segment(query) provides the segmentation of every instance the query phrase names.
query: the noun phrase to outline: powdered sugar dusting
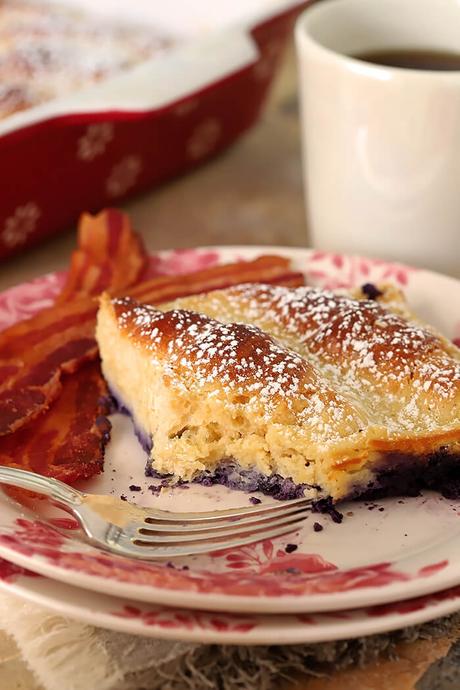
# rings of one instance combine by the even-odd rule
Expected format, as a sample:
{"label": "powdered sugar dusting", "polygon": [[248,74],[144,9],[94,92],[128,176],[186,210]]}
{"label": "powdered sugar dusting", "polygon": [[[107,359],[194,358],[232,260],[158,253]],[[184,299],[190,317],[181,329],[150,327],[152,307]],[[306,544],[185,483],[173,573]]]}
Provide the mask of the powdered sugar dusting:
{"label": "powdered sugar dusting", "polygon": [[402,318],[400,313],[406,311],[400,303],[396,312],[373,299],[356,299],[349,295],[311,287],[287,288],[276,286],[247,284],[212,293],[204,297],[179,300],[177,305],[186,306],[202,303],[201,309],[206,313],[226,321],[238,320],[247,323],[254,323],[275,337],[277,341],[295,350],[329,381],[331,388],[340,392],[373,423],[385,428],[389,434],[404,431],[433,431],[453,425],[458,428],[460,401],[460,355],[435,332],[410,318]]}
{"label": "powdered sugar dusting", "polygon": [[331,389],[323,378],[305,358],[253,325],[220,322],[195,312],[178,309],[162,312],[148,305],[140,305],[126,298],[113,301],[120,327],[137,343],[154,353],[154,362],[161,363],[165,375],[170,377],[171,384],[186,390],[202,389],[209,396],[218,394],[226,396],[230,404],[238,404],[258,413],[268,420],[303,425],[306,433],[314,440],[332,441],[359,432],[363,420],[341,395]]}
{"label": "powdered sugar dusting", "polygon": [[13,112],[32,106],[115,74],[145,60],[164,48],[170,42],[143,27],[134,28],[109,23],[68,8],[19,0],[3,0],[0,7],[0,80],[3,86],[0,90],[0,117],[5,117]]}
{"label": "powdered sugar dusting", "polygon": [[[402,480],[413,462],[424,473],[430,463],[446,467],[446,457],[457,461],[460,438],[460,354],[450,343],[410,315],[403,300],[389,288],[373,299],[358,291],[337,293],[308,287],[294,288],[250,284],[185,298],[159,308],[124,298],[104,302],[99,325],[108,338],[100,340],[104,371],[116,388],[123,384],[135,417],[154,441],[151,459],[156,471],[191,480],[204,471],[215,472],[219,463],[230,459],[246,470],[255,469],[264,476],[278,475],[337,499],[369,489],[382,461]],[[113,347],[116,342],[121,354],[118,362]],[[122,362],[131,362],[132,378]]]}

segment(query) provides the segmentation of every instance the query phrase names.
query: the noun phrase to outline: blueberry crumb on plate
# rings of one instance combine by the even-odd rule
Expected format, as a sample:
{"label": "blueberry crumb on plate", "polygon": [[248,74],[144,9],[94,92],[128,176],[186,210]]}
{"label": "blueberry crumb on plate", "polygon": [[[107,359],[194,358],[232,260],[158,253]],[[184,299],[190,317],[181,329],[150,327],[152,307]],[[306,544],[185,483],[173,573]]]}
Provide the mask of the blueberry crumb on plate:
{"label": "blueberry crumb on plate", "polygon": [[262,502],[261,499],[258,498],[254,496],[250,496],[252,497],[249,497],[249,502],[253,504],[253,505],[257,505],[261,503]]}

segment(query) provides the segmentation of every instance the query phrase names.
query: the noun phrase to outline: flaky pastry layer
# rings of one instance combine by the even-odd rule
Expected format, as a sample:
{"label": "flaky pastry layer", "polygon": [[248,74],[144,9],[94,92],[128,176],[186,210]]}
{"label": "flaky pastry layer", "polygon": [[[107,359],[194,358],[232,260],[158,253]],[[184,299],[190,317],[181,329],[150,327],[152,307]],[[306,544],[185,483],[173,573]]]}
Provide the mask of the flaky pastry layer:
{"label": "flaky pastry layer", "polygon": [[186,298],[157,309],[128,299],[102,299],[99,312],[97,334],[105,376],[114,392],[133,415],[137,425],[153,439],[152,462],[155,470],[189,480],[229,459],[246,469],[253,468],[265,475],[278,474],[314,488],[320,494],[337,500],[366,491],[389,461],[397,473],[402,466],[425,462],[436,452],[451,458],[460,453],[460,352],[432,328],[421,323],[408,309],[400,292],[388,286],[369,295],[359,290],[339,293],[309,287],[285,288],[267,285],[239,285],[231,288]]}

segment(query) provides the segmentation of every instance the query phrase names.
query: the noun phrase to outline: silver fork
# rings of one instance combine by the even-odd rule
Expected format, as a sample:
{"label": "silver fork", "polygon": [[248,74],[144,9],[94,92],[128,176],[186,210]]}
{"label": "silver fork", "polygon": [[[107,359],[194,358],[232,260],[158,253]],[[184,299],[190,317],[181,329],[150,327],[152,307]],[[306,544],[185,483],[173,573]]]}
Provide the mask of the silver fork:
{"label": "silver fork", "polygon": [[150,560],[177,557],[202,553],[234,547],[285,534],[296,529],[304,518],[312,503],[310,499],[302,498],[286,501],[225,510],[205,512],[176,512],[140,507],[112,496],[83,493],[57,480],[20,469],[0,467],[0,483],[22,488],[45,495],[56,505],[66,510],[75,516],[90,541],[100,547],[123,556]]}

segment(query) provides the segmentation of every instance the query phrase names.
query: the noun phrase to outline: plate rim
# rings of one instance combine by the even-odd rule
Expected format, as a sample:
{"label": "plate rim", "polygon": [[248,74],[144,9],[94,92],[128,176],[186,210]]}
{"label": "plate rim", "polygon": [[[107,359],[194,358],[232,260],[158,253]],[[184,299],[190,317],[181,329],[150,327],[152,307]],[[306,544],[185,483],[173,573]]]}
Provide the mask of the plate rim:
{"label": "plate rim", "polygon": [[[234,630],[213,629],[197,627],[189,629],[184,624],[182,628],[174,627],[165,627],[158,624],[146,624],[114,613],[117,607],[121,610],[123,605],[140,604],[136,601],[105,594],[106,598],[114,601],[114,612],[99,611],[95,613],[99,620],[94,620],[95,615],[94,610],[62,598],[54,598],[48,594],[31,589],[26,585],[27,576],[21,576],[19,582],[0,579],[0,590],[83,623],[128,634],[134,634],[160,639],[207,644],[226,644],[250,646],[273,644],[273,627],[267,626],[266,619],[273,619],[278,633],[281,624],[292,625],[291,629],[283,629],[283,636],[280,645],[307,644],[341,640],[387,632],[424,623],[456,612],[460,610],[460,591],[451,597],[427,603],[414,610],[401,612],[394,611],[380,615],[364,615],[369,606],[327,613],[338,613],[337,620],[325,627],[321,620],[313,622],[291,621],[293,614],[250,614],[256,625],[249,632]],[[61,585],[84,598],[86,589],[60,582]],[[191,609],[161,606],[161,610],[187,614]],[[344,623],[341,614],[350,613],[350,618]],[[411,599],[402,599],[395,603],[401,604],[410,603]],[[192,610],[198,614],[202,613],[208,615],[216,612]],[[217,612],[225,616],[232,612]],[[311,614],[321,618],[321,612]],[[355,615],[361,613],[363,617],[357,619]],[[54,581],[46,577],[42,580]],[[440,590],[437,594],[442,594],[445,590]],[[99,592],[91,592],[97,596]],[[338,629],[334,632],[335,625]]]}
{"label": "plate rim", "polygon": [[[401,600],[401,590],[404,589],[404,599],[413,598],[451,587],[460,582],[460,571],[449,576],[445,572],[426,578],[417,578],[401,583],[394,583],[341,592],[281,596],[282,605],[276,605],[276,598],[268,596],[235,595],[226,593],[205,593],[134,584],[66,568],[46,561],[42,556],[24,556],[16,551],[0,544],[0,555],[4,555],[8,560],[53,579],[78,587],[106,593],[109,589],[114,597],[118,595],[131,599],[151,603],[160,601],[169,605],[174,604],[178,594],[187,598],[187,603],[180,603],[183,608],[210,610],[221,610],[224,602],[231,605],[234,610],[257,613],[276,613],[333,611],[392,602]],[[310,259],[316,250],[312,248],[265,245],[210,245],[176,250],[170,249],[153,252],[149,256],[167,256],[176,252],[198,252],[214,251],[220,254],[225,261],[225,254],[241,254],[250,259],[262,254],[275,253],[298,259]],[[442,280],[454,284],[460,291],[460,280],[440,273],[411,267],[404,264],[381,260],[381,265],[402,266],[414,271],[413,275],[424,281],[428,279],[437,281]],[[347,259],[375,262],[375,259],[345,254],[337,254]],[[35,282],[41,278],[36,278],[8,289],[18,288]],[[339,597],[346,600],[340,604],[333,600]],[[46,275],[51,276],[63,273],[57,271]],[[335,256],[329,252],[324,252],[324,256]],[[137,589],[134,598],[132,588]]]}

